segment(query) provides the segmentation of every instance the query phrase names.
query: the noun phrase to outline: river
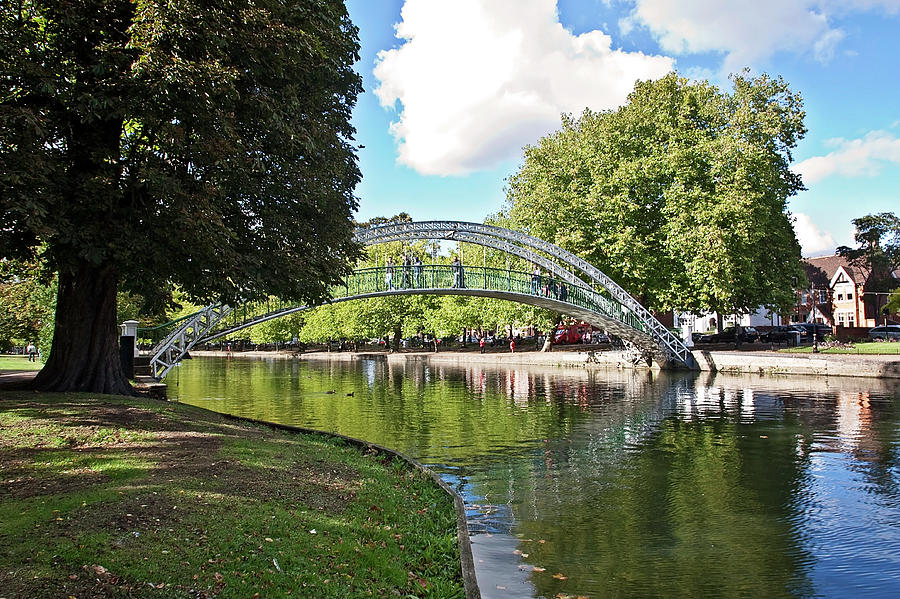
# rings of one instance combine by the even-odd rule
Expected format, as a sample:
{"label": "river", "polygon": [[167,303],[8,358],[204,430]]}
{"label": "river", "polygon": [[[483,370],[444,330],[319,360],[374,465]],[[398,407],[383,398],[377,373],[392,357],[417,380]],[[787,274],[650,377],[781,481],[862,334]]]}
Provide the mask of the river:
{"label": "river", "polygon": [[226,413],[340,433],[400,450],[437,472],[465,498],[479,586],[485,599],[543,597],[897,597],[900,592],[900,393],[897,381],[849,378],[699,375],[625,370],[466,367],[367,359],[349,362],[282,359],[196,358],[175,369],[167,378],[169,398]]}

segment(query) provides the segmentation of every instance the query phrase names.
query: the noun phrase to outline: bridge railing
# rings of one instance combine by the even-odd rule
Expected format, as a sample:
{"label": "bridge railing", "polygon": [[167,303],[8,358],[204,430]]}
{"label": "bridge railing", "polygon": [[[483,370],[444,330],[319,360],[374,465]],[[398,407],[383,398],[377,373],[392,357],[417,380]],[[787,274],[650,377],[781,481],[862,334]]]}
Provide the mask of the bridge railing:
{"label": "bridge railing", "polygon": [[[420,289],[424,294],[429,290],[468,289],[503,292],[543,297],[568,303],[605,316],[640,331],[646,331],[645,323],[624,305],[598,291],[564,282],[557,278],[543,275],[538,278],[527,272],[484,266],[424,265],[370,267],[355,270],[344,278],[344,282],[331,288],[331,298],[336,299],[394,292],[399,294]],[[216,330],[238,329],[245,325],[301,307],[297,304],[271,299],[263,302],[249,302],[237,307],[217,324]]]}
{"label": "bridge railing", "polygon": [[[527,272],[485,266],[449,265],[397,265],[357,269],[345,277],[343,283],[335,286],[330,291],[333,299],[395,292],[399,294],[416,290],[426,293],[430,290],[466,289],[490,291],[542,297],[569,304],[604,316],[638,331],[647,332],[647,324],[628,307],[601,292],[582,286],[571,284],[545,274],[539,277]],[[275,298],[245,303],[233,309],[221,306],[213,306],[156,327],[139,329],[139,337],[146,339],[150,336],[162,338],[175,334],[182,323],[188,322],[213,308],[222,315],[211,327],[199,336],[206,337],[227,334],[251,325],[304,307],[291,302],[284,302]]]}

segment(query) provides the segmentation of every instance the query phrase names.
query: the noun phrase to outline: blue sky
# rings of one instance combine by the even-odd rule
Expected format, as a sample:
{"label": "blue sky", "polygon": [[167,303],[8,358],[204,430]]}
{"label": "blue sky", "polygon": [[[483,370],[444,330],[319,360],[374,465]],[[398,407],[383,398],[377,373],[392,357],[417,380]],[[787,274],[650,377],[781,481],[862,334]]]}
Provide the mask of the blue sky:
{"label": "blue sky", "polygon": [[851,219],[872,213],[900,209],[900,0],[548,0],[347,0],[352,19],[360,29],[361,59],[357,65],[365,84],[354,115],[363,180],[357,189],[360,205],[358,220],[407,212],[415,219],[454,219],[480,221],[503,206],[505,181],[521,164],[523,146],[560,127],[559,115],[620,106],[636,80],[656,78],[674,69],[688,77],[706,79],[729,90],[728,74],[743,67],[783,77],[804,99],[808,132],[795,151],[793,168],[802,174],[808,189],[789,201],[798,237],[807,257],[832,253],[836,245],[853,245]]}

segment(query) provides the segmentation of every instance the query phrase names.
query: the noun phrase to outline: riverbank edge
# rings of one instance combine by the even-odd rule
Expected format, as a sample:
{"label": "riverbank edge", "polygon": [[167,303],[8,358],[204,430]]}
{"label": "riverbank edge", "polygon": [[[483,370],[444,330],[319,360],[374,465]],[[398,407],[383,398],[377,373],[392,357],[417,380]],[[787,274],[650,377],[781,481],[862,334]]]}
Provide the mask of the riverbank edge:
{"label": "riverbank edge", "polygon": [[[692,353],[701,371],[741,374],[762,374],[882,378],[900,378],[900,356],[892,355],[814,354],[789,354],[772,351],[723,351],[694,349]],[[317,352],[303,353],[281,352],[249,352],[233,353],[232,357],[344,361],[376,358],[398,363],[411,362],[423,362],[428,364],[463,365],[479,364],[502,367],[527,365],[566,368],[621,368],[651,369],[644,364],[631,363],[624,352],[587,350],[583,351],[525,352],[511,353],[482,353],[460,351],[430,352]],[[197,357],[228,357],[227,352],[211,351],[190,352]]]}
{"label": "riverbank edge", "polygon": [[[403,460],[413,469],[425,475],[445,493],[449,495],[453,503],[457,530],[457,541],[460,557],[460,570],[466,599],[482,599],[477,580],[467,523],[465,503],[461,496],[435,473],[416,460],[399,451],[377,444],[338,433],[260,420],[211,410],[200,406],[190,405],[191,409],[198,410],[229,421],[267,427],[273,430],[308,436],[318,436],[338,440],[354,447],[362,453],[375,452]],[[148,395],[145,400],[167,403],[167,399]],[[0,403],[4,399],[0,395]],[[29,372],[32,376],[35,372]]]}
{"label": "riverbank edge", "polygon": [[414,459],[399,451],[370,442],[337,433],[277,423],[213,411],[198,407],[200,409],[214,413],[233,421],[249,423],[287,432],[309,435],[317,435],[338,439],[363,451],[375,451],[393,456],[406,462],[413,468],[425,474],[452,498],[456,515],[458,544],[460,553],[460,563],[466,599],[481,599],[481,594],[478,586],[467,523],[465,503],[461,496],[436,474]]}

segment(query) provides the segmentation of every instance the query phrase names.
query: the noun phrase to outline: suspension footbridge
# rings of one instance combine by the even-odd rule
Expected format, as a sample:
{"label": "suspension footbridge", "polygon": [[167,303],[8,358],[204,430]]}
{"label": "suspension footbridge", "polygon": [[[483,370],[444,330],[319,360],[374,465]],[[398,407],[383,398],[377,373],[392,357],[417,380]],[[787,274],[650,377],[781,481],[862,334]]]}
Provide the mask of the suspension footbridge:
{"label": "suspension footbridge", "polygon": [[[597,268],[579,257],[551,243],[521,232],[490,225],[457,221],[425,221],[388,224],[356,230],[356,240],[366,246],[402,241],[435,240],[469,243],[506,252],[542,269],[541,274],[517,270],[459,264],[389,265],[356,269],[331,289],[331,302],[410,294],[479,296],[508,300],[549,309],[585,321],[617,336],[646,360],[665,366],[695,368],[694,359],[689,349],[633,297]],[[315,307],[306,305],[269,301],[240,306],[213,305],[168,324],[167,334],[150,352],[152,375],[159,380],[194,347],[261,323]]]}

